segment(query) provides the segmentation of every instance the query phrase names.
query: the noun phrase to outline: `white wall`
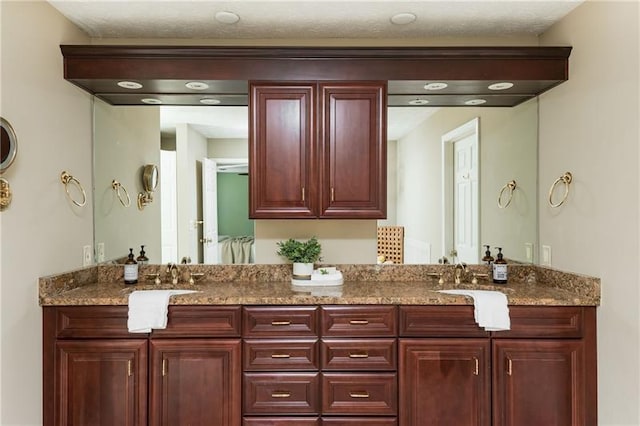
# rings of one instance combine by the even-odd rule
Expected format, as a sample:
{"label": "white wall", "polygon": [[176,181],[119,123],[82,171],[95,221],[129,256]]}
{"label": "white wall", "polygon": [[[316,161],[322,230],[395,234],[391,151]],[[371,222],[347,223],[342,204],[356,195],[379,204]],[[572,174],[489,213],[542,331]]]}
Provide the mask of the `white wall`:
{"label": "white wall", "polygon": [[[540,97],[540,160],[539,169],[540,191],[540,242],[551,246],[553,267],[599,276],[602,284],[602,303],[598,311],[598,369],[599,425],[640,425],[640,308],[639,191],[640,187],[639,130],[639,8],[637,2],[589,2],[580,6],[541,37],[542,45],[572,45],[573,49],[570,59],[570,80]],[[550,184],[566,170],[573,173],[570,195],[565,205],[553,210],[545,202]]]}
{"label": "white wall", "polygon": [[[531,100],[512,108],[441,108],[398,142],[397,155],[398,188],[397,193],[397,224],[405,226],[405,238],[431,244],[432,263],[444,254],[442,244],[442,135],[479,116],[480,138],[480,244],[503,247],[505,255],[512,259],[525,260],[524,242],[537,243],[537,212],[536,208],[537,186],[536,178],[537,164],[537,100]],[[518,185],[510,205],[504,209],[497,208],[498,194],[502,187],[514,178]]]}
{"label": "white wall", "polygon": [[235,159],[244,158],[248,159],[248,138],[233,138],[231,139],[208,139],[208,145],[207,158],[231,158]]}
{"label": "white wall", "polygon": [[[141,245],[145,245],[145,251],[151,263],[160,263],[161,259],[160,223],[161,217],[161,194],[159,188],[153,193],[153,201],[142,210],[137,208],[137,194],[143,191],[142,180],[143,168],[145,164],[160,165],[160,115],[158,107],[140,107],[112,106],[96,98],[94,105],[94,147],[95,225],[95,243],[105,243],[105,261],[125,257],[132,247],[137,258]],[[130,207],[124,207],[118,199],[111,185],[114,179],[118,180],[127,191],[130,199]]]}
{"label": "white wall", "polygon": [[[65,19],[46,2],[3,2],[0,6],[1,71],[0,76],[0,114],[12,124],[18,137],[18,155],[11,168],[2,176],[10,182],[13,193],[12,205],[0,214],[1,267],[0,276],[1,359],[0,370],[1,408],[0,425],[37,425],[42,423],[42,350],[41,309],[38,304],[37,278],[82,266],[82,246],[93,244],[91,129],[92,116],[90,96],[63,79],[63,59],[58,45],[62,43],[88,43],[87,37]],[[66,198],[59,174],[66,169],[81,181],[87,193],[87,205],[82,208],[73,207]]]}

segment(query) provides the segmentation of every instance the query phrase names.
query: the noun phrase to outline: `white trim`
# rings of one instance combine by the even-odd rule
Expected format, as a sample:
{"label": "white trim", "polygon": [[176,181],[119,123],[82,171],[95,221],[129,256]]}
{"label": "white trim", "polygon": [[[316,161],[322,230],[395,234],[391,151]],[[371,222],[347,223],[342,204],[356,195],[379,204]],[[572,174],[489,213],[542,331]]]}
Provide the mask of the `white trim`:
{"label": "white trim", "polygon": [[[442,159],[441,163],[442,177],[442,256],[449,256],[449,252],[453,246],[453,198],[446,195],[451,194],[453,190],[453,175],[447,172],[452,169],[447,165],[452,165],[453,159],[453,144],[462,139],[471,136],[475,136],[474,142],[476,146],[474,162],[478,165],[478,187],[480,187],[480,164],[479,160],[480,144],[480,121],[479,116],[450,131],[442,136]],[[480,193],[478,190],[478,197],[477,202],[478,208],[477,227],[477,240],[480,247],[480,230],[479,226],[480,222]]]}

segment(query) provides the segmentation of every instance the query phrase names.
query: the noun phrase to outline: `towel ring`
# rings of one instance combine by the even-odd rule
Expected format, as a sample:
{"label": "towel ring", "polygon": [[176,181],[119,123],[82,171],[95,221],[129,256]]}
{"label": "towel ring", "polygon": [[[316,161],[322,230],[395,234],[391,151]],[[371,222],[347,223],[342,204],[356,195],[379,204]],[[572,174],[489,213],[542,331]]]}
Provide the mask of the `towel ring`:
{"label": "towel ring", "polygon": [[[552,208],[556,208],[562,205],[566,200],[569,194],[570,184],[572,181],[572,174],[569,172],[565,172],[564,174],[554,181],[550,188],[549,193],[548,199],[549,203]],[[553,195],[557,187],[560,183],[564,184],[564,194],[561,200],[557,203],[553,203]]]}
{"label": "towel ring", "polygon": [[[117,197],[122,205],[125,207],[129,207],[131,203],[131,201],[128,193],[126,189],[121,183],[114,179],[112,182],[112,187],[115,192]],[[126,197],[126,202],[123,197],[123,193],[124,193],[124,197]]]}
{"label": "towel ring", "polygon": [[[511,180],[504,186],[502,188],[499,193],[497,204],[500,209],[503,209],[509,206],[510,202],[512,201],[513,193],[517,185],[515,180]],[[508,189],[508,197],[505,204],[502,203],[503,195]]]}
{"label": "towel ring", "polygon": [[[64,185],[67,198],[77,206],[82,208],[86,203],[86,193],[83,187],[79,181],[74,177],[67,172],[63,171],[60,176],[61,181]],[[81,202],[74,200],[69,191],[69,185],[71,182],[80,191],[82,195],[82,200]]]}

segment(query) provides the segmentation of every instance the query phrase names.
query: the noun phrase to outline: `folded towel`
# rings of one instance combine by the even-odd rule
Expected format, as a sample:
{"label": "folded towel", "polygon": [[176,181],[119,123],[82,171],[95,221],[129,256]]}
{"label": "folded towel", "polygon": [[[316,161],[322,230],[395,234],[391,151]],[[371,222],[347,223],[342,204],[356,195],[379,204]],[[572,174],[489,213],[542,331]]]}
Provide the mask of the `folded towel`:
{"label": "folded towel", "polygon": [[510,329],[510,323],[509,310],[507,304],[507,298],[505,294],[498,291],[476,290],[456,290],[439,290],[443,293],[468,296],[473,298],[475,307],[474,314],[476,322],[487,331],[501,331]]}
{"label": "folded towel", "polygon": [[130,294],[128,301],[128,329],[130,333],[149,333],[153,329],[166,329],[169,298],[173,295],[185,294],[196,292],[193,290],[147,290],[145,291],[135,291]]}

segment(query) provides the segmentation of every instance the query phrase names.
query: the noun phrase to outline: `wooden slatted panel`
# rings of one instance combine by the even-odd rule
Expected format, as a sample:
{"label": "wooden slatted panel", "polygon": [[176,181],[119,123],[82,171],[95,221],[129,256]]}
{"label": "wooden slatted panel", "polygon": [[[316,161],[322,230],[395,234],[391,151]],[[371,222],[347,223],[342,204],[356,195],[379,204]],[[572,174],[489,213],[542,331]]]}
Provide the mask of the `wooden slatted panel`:
{"label": "wooden slatted panel", "polygon": [[390,261],[396,264],[404,264],[404,227],[400,226],[379,226],[377,229],[377,252],[378,256],[384,256],[386,261]]}

